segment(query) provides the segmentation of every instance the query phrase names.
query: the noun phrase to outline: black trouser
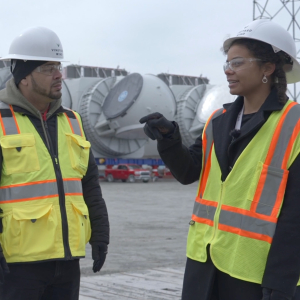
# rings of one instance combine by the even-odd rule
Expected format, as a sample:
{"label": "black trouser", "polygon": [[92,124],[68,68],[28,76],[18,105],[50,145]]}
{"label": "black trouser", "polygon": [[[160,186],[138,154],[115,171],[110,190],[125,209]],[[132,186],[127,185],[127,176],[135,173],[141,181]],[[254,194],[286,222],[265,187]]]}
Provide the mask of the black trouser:
{"label": "black trouser", "polygon": [[[261,285],[237,279],[232,277],[227,274],[220,271],[213,265],[208,250],[208,260],[204,263],[192,260],[188,258],[187,260],[184,278],[182,294],[182,300],[255,300],[262,300],[262,289]],[[300,289],[298,286],[293,300],[300,300]]]}
{"label": "black trouser", "polygon": [[13,264],[9,264],[10,273],[6,274],[4,284],[0,285],[0,299],[3,300],[79,300],[80,271],[79,260],[65,261],[56,261],[35,263]]}

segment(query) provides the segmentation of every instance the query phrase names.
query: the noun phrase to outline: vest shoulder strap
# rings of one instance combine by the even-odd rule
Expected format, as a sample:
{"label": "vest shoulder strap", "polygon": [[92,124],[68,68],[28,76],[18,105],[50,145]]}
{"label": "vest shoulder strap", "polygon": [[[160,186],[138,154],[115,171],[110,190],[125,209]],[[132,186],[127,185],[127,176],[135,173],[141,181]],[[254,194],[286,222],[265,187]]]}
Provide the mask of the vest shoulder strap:
{"label": "vest shoulder strap", "polygon": [[9,105],[1,101],[0,102],[0,125],[2,129],[3,135],[19,134],[20,132],[19,126],[18,125],[15,119],[15,116],[11,105]]}
{"label": "vest shoulder strap", "polygon": [[78,135],[83,136],[83,132],[79,118],[74,111],[70,110],[68,110],[64,113],[67,118],[69,122],[69,124],[73,133]]}
{"label": "vest shoulder strap", "polygon": [[226,111],[224,108],[221,108],[214,111],[206,123],[206,124],[203,131],[202,138],[203,147],[204,155],[204,161],[206,164],[210,151],[210,150],[213,144],[213,134],[212,129],[213,131],[212,124],[213,119],[214,119],[219,116]]}

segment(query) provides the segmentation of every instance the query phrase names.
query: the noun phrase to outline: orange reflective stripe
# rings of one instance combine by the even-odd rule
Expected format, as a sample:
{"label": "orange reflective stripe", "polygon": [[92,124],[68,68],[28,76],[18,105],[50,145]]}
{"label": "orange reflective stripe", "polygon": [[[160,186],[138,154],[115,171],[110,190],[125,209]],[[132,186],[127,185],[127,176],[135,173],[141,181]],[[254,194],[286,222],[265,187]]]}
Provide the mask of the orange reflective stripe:
{"label": "orange reflective stripe", "polygon": [[[205,161],[206,153],[207,143],[206,132],[204,131],[202,142],[203,157],[202,158],[203,166],[202,166],[204,169],[203,173],[204,175],[206,163]],[[202,176],[198,192],[198,196],[201,197],[202,197],[202,192],[205,190],[202,188],[203,176],[202,174]]]}
{"label": "orange reflective stripe", "polygon": [[[207,136],[207,131],[208,127],[211,128],[212,124],[211,125],[212,120],[220,110],[221,109],[216,109],[211,115],[206,123],[203,131],[202,148],[202,156],[203,154],[202,160],[203,164],[202,166],[203,170],[202,171],[202,175],[199,186],[198,193],[198,197],[202,198],[206,185],[211,165],[211,156],[213,144],[214,144],[213,141],[211,129],[209,131],[210,138],[208,143]],[[227,110],[223,109],[222,112],[223,113]],[[208,157],[207,153],[209,153]]]}
{"label": "orange reflective stripe", "polygon": [[277,218],[272,216],[268,216],[251,211],[244,209],[239,208],[226,205],[222,205],[221,209],[224,210],[233,212],[248,216],[267,221],[274,223],[277,223]]}
{"label": "orange reflective stripe", "polygon": [[214,201],[207,200],[197,197],[196,197],[195,201],[205,205],[216,207],[218,206],[218,202]]}
{"label": "orange reflective stripe", "polygon": [[282,127],[286,116],[290,110],[293,106],[297,105],[297,103],[293,102],[292,104],[291,102],[285,110],[281,117],[273,135],[273,136],[269,149],[265,162],[266,165],[270,165],[277,143]]}
{"label": "orange reflective stripe", "polygon": [[208,125],[211,121],[212,118],[217,111],[219,111],[219,109],[216,109],[210,116],[207,121],[203,130],[205,132]]}
{"label": "orange reflective stripe", "polygon": [[10,109],[15,122],[18,133],[19,134],[20,134],[20,130],[17,122],[15,114],[13,110],[12,105],[9,105],[9,107]]}
{"label": "orange reflective stripe", "polygon": [[261,175],[259,179],[259,180],[255,193],[251,206],[250,210],[254,212],[255,212],[258,204],[261,197],[262,192],[264,187],[267,176],[267,169],[262,169]]}
{"label": "orange reflective stripe", "polygon": [[81,179],[79,178],[64,178],[63,181],[81,181]]}
{"label": "orange reflective stripe", "polygon": [[80,122],[76,114],[74,113],[75,116],[77,120],[80,131],[80,135],[83,136],[83,134],[80,124]]}
{"label": "orange reflective stripe", "polygon": [[290,154],[293,147],[293,145],[300,131],[300,118],[294,128],[293,132],[288,144],[284,157],[282,163],[282,169],[287,169],[287,165]]}
{"label": "orange reflective stripe", "polygon": [[[277,217],[279,211],[281,206],[283,197],[284,197],[286,184],[287,184],[287,180],[288,176],[284,176],[281,182],[277,195],[273,209],[271,215],[273,217]],[[286,173],[288,173],[288,171],[286,170],[283,171]]]}
{"label": "orange reflective stripe", "polygon": [[201,180],[198,196],[202,197],[205,189],[211,166],[211,159],[212,145],[210,149],[209,154],[207,161],[206,165],[205,163],[203,174]]}
{"label": "orange reflective stripe", "polygon": [[24,183],[19,184],[15,184],[4,186],[0,186],[0,189],[4,189],[13,187],[24,186],[32,185],[41,184],[45,183],[56,182],[56,179],[52,179],[54,180],[49,180],[39,181]]}
{"label": "orange reflective stripe", "polygon": [[197,217],[197,216],[193,214],[191,219],[196,222],[199,223],[208,224],[206,225],[213,226],[214,224],[215,223],[211,220],[199,217]]}
{"label": "orange reflective stripe", "polygon": [[50,198],[59,197],[59,195],[57,194],[53,195],[41,196],[37,197],[25,198],[14,200],[10,200],[0,201],[0,205],[2,203],[8,204],[6,203],[12,203],[28,201],[37,200],[46,199]]}
{"label": "orange reflective stripe", "polygon": [[256,233],[240,229],[240,228],[233,227],[226,225],[219,224],[218,227],[218,229],[224,231],[232,233],[249,238],[260,240],[267,242],[271,244],[272,242],[272,238],[268,236],[261,234]]}
{"label": "orange reflective stripe", "polygon": [[[261,173],[250,210],[256,212],[264,213],[273,216],[277,216],[283,197],[287,180],[287,175],[285,170],[287,165],[288,158],[297,135],[294,127],[293,133],[289,141],[282,139],[286,131],[285,132],[287,126],[293,126],[293,120],[298,114],[291,110],[297,103],[291,101],[282,114],[274,132],[264,164]],[[281,165],[282,179],[276,183],[272,177],[272,168],[279,168]],[[262,198],[267,199],[268,191],[274,191],[274,202],[260,203]],[[285,153],[285,155],[281,157],[280,153]],[[269,205],[269,209],[264,206],[262,205]],[[289,122],[290,118],[292,117],[290,125]]]}
{"label": "orange reflective stripe", "polygon": [[[26,183],[9,185],[0,187],[0,203],[8,203],[24,201],[36,200],[41,199],[52,198],[58,196],[58,191],[57,184],[56,180],[47,180],[43,181],[37,181],[30,183]],[[82,196],[82,187],[81,180],[76,178],[68,178],[67,180],[63,180],[63,184],[65,195]]]}
{"label": "orange reflective stripe", "polygon": [[74,130],[70,120],[66,113],[64,113],[69,123],[72,133],[74,134]]}
{"label": "orange reflective stripe", "polygon": [[[53,180],[48,180],[38,181],[30,182],[26,183],[16,184],[4,186],[0,186],[0,189],[11,188],[11,187],[26,186],[40,184],[48,183],[52,182],[56,182],[56,179],[51,179]],[[79,178],[65,178],[63,179],[64,183],[66,181],[81,181],[81,179]]]}
{"label": "orange reflective stripe", "polygon": [[0,114],[0,123],[2,128],[3,134],[3,135],[7,135],[6,134],[5,126],[4,126],[1,114],[1,111]]}

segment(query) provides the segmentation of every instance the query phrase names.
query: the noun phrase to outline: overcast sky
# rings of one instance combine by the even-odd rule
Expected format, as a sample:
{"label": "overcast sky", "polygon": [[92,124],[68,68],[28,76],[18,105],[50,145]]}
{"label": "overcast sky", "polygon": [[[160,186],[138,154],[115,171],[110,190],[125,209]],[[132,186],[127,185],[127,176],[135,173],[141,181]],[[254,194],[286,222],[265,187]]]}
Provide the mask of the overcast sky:
{"label": "overcast sky", "polygon": [[[220,50],[224,40],[228,37],[236,33],[253,19],[253,0],[247,0],[105,0],[60,0],[56,1],[42,0],[10,0],[1,2],[1,10],[0,27],[1,33],[0,56],[6,55],[11,42],[20,32],[29,27],[38,26],[48,27],[57,33],[63,46],[65,58],[71,64],[77,64],[102,67],[114,68],[118,66],[125,69],[131,73],[136,72],[143,74],[158,74],[162,72],[184,75],[197,76],[201,74],[209,79],[211,84],[226,84],[222,66],[226,58]],[[275,11],[279,0],[270,0],[268,5],[270,10],[273,4]],[[281,24],[285,29],[287,25]]]}

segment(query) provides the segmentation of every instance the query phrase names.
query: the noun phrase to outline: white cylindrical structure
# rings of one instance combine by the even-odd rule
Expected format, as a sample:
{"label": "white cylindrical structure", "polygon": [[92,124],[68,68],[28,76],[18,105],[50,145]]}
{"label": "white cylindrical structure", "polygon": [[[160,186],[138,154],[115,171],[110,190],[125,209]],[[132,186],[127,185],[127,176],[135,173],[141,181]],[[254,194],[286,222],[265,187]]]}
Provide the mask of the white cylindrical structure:
{"label": "white cylindrical structure", "polygon": [[[125,77],[90,78],[66,79],[63,94],[63,104],[77,110],[81,115],[86,134],[92,145],[92,149],[98,156],[107,157],[143,157],[144,153],[144,146],[148,144],[148,139],[143,130],[144,125],[139,123],[139,119],[144,116],[153,112],[159,111],[170,119],[174,119],[176,107],[176,102],[173,93],[165,83],[155,75],[141,75],[136,72]],[[152,155],[157,155],[157,149]]]}
{"label": "white cylindrical structure", "polygon": [[182,141],[187,147],[194,143],[194,137],[190,134],[189,130],[193,123],[196,116],[196,111],[199,104],[202,100],[203,95],[205,92],[207,85],[205,84],[195,86],[183,85],[174,85],[169,87],[173,92],[176,98],[177,110],[175,117],[175,120],[178,124],[181,133]]}
{"label": "white cylindrical structure", "polygon": [[196,112],[196,116],[190,129],[190,134],[196,139],[202,132],[204,126],[206,122],[212,113],[217,109],[223,107],[223,104],[233,102],[236,98],[236,96],[229,93],[229,89],[227,85],[211,85],[206,87],[207,88],[203,96],[203,98],[198,107]]}
{"label": "white cylindrical structure", "polygon": [[10,70],[10,66],[6,67],[4,67],[0,68],[0,90],[5,88],[6,86],[6,82],[10,79],[12,78],[12,74]]}

